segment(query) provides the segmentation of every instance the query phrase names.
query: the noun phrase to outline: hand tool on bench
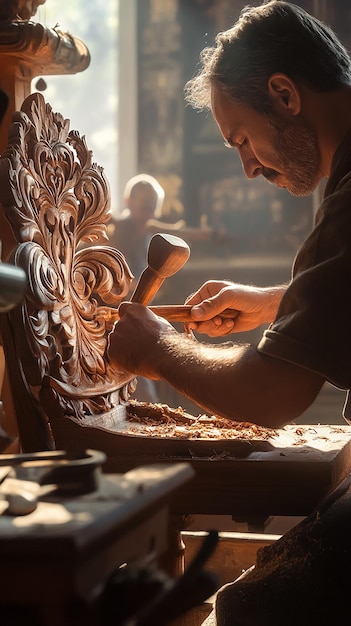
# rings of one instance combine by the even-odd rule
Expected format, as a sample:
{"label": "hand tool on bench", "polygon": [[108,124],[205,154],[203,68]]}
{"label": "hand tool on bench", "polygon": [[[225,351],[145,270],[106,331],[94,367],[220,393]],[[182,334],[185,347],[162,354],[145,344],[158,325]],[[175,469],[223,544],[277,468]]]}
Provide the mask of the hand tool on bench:
{"label": "hand tool on bench", "polygon": [[28,454],[8,454],[0,455],[0,502],[5,501],[7,505],[2,512],[8,515],[26,515],[35,511],[39,499],[53,494],[80,495],[94,491],[98,485],[98,478],[101,466],[106,460],[106,455],[102,452],[88,449],[84,451],[75,450],[69,451],[58,451],[40,452]]}

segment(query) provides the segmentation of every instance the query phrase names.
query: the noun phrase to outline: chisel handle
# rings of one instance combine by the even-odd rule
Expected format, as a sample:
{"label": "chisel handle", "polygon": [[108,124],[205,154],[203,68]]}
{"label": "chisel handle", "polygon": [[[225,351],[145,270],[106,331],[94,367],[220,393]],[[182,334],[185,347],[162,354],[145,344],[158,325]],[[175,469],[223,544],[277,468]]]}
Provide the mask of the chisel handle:
{"label": "chisel handle", "polygon": [[[171,322],[181,322],[186,323],[192,321],[196,321],[191,316],[191,310],[193,305],[160,305],[158,306],[150,306],[149,309],[158,315],[166,319]],[[238,315],[239,311],[235,309],[227,308],[219,314],[220,317],[225,318],[235,319]]]}

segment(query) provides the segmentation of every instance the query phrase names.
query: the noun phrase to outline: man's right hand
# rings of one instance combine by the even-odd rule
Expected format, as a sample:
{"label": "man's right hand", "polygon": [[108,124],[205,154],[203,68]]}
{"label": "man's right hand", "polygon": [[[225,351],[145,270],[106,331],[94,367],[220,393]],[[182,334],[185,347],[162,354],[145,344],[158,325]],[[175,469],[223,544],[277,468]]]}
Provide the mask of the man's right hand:
{"label": "man's right hand", "polygon": [[108,352],[111,362],[116,366],[126,371],[152,379],[158,379],[158,366],[159,362],[158,351],[162,356],[162,350],[159,346],[160,335],[169,333],[178,334],[174,327],[164,319],[156,315],[143,304],[128,302],[122,302],[118,310],[120,318],[110,336]]}
{"label": "man's right hand", "polygon": [[[266,323],[270,323],[274,320],[281,298],[287,287],[286,285],[275,287],[260,287],[240,284],[227,281],[217,281],[211,280],[203,284],[198,291],[187,298],[186,304],[194,305],[191,313],[193,320],[187,324],[188,328],[212,337],[223,336],[236,332],[246,332]],[[232,319],[221,318],[221,313],[228,308],[238,310],[238,315]]]}

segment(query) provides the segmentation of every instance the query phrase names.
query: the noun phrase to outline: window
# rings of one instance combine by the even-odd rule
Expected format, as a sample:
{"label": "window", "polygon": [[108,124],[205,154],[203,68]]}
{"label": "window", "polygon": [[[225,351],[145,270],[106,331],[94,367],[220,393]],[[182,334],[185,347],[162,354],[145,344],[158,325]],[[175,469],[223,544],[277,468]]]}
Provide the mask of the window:
{"label": "window", "polygon": [[[60,0],[50,0],[40,6],[34,19],[49,28],[56,28],[63,32],[67,32],[83,41],[89,50],[91,57],[90,65],[84,72],[70,75],[43,75],[44,83],[43,95],[52,108],[71,120],[70,128],[79,130],[80,135],[85,135],[88,147],[93,151],[93,160],[103,167],[111,186],[112,206],[116,201],[118,190],[118,24],[118,0],[96,0],[88,2],[84,0],[77,0],[73,3]],[[39,90],[41,82],[37,76],[32,82],[32,91]]]}

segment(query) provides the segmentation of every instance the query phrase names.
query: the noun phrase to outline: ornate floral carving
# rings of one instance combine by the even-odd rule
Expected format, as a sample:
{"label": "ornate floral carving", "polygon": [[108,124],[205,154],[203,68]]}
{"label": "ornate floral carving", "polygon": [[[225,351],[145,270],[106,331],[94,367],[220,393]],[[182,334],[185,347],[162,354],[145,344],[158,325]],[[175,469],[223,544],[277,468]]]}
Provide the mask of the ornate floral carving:
{"label": "ornate floral carving", "polygon": [[34,393],[38,394],[43,385],[49,385],[54,391],[65,414],[75,415],[77,419],[111,409],[128,397],[129,385],[133,385],[133,377],[125,372],[118,372],[108,363],[107,352],[108,336],[117,318],[116,308],[127,292],[132,278],[128,265],[120,252],[108,246],[81,246],[93,243],[106,236],[106,225],[110,217],[110,200],[109,187],[102,168],[92,162],[92,153],[88,150],[85,139],[78,132],[69,130],[69,121],[53,111],[41,94],[35,93],[24,101],[21,111],[14,115],[8,149],[0,159],[0,197],[18,243],[13,255],[15,264],[24,268],[28,276],[28,288],[26,297],[21,309],[11,312],[13,324],[25,324],[26,345],[17,345],[19,359]]}

